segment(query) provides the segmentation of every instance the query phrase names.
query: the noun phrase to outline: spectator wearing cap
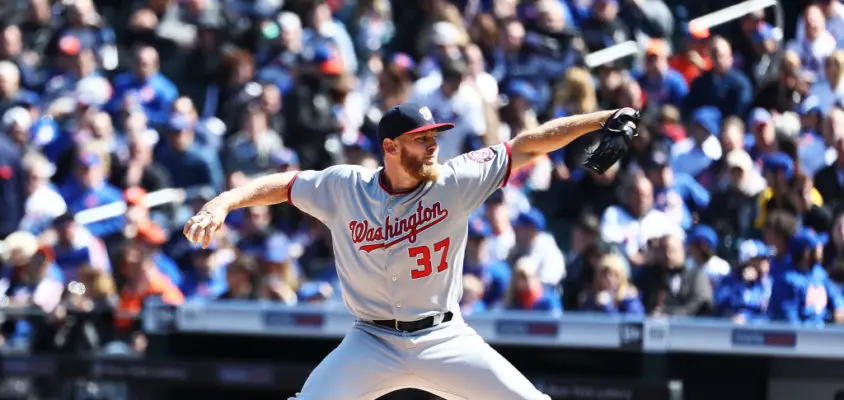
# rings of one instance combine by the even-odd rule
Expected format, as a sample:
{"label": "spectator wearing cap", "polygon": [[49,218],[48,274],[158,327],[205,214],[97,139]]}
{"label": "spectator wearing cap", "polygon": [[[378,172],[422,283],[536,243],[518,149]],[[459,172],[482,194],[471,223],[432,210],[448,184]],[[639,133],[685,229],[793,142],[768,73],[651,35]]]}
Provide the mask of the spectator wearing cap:
{"label": "spectator wearing cap", "polygon": [[22,163],[26,181],[26,188],[24,193],[26,197],[26,202],[24,206],[24,216],[20,223],[20,228],[38,234],[50,227],[54,219],[67,211],[67,205],[50,180],[55,171],[55,167],[44,157],[35,151],[26,155]]}
{"label": "spectator wearing cap", "polygon": [[676,233],[665,235],[655,240],[650,252],[649,263],[635,273],[638,288],[641,290],[642,301],[648,315],[663,316],[694,316],[707,315],[712,311],[713,305],[712,285],[705,272],[702,268],[686,268],[686,254],[682,237]]}
{"label": "spectator wearing cap", "polygon": [[690,115],[701,106],[714,106],[718,108],[722,115],[734,115],[745,117],[753,97],[753,89],[749,80],[745,74],[733,67],[733,56],[731,47],[728,41],[721,37],[714,37],[711,42],[711,52],[713,59],[713,68],[705,72],[693,81],[683,107],[686,115]]}
{"label": "spectator wearing cap", "polygon": [[797,152],[801,171],[812,176],[821,169],[829,165],[827,155],[827,147],[823,137],[821,135],[820,123],[824,117],[820,107],[820,100],[815,96],[809,96],[802,102],[797,110],[801,117],[801,131],[796,139],[797,141]]}
{"label": "spectator wearing cap", "polygon": [[744,240],[739,246],[738,266],[719,284],[715,293],[716,313],[723,317],[731,318],[734,323],[742,323],[764,321],[768,319],[768,307],[773,283],[770,277],[770,261],[775,251],[760,240]]}
{"label": "spectator wearing cap", "polygon": [[538,266],[532,257],[522,257],[515,260],[513,264],[513,275],[506,296],[504,303],[504,308],[510,310],[522,310],[543,311],[550,312],[562,310],[562,305],[560,297],[557,291],[545,285],[539,276]]}
{"label": "spectator wearing cap", "polygon": [[819,249],[823,242],[813,231],[806,229],[801,229],[791,239],[787,248],[792,261],[780,274],[775,276],[772,289],[769,307],[769,317],[774,320],[783,320],[795,324],[805,323],[815,325],[821,325],[828,320],[833,320],[837,323],[844,323],[844,298],[840,289],[834,284],[825,270],[819,263]]}
{"label": "spectator wearing cap", "polygon": [[688,85],[681,74],[669,66],[668,62],[670,50],[668,42],[663,39],[651,39],[646,49],[644,70],[638,75],[637,80],[642,89],[647,93],[649,102],[658,107],[667,104],[681,107],[689,90]]}
{"label": "spectator wearing cap", "polygon": [[282,235],[275,235],[267,240],[261,259],[263,268],[262,278],[259,289],[259,297],[292,305],[298,303],[299,277],[289,251],[290,242]]}
{"label": "spectator wearing cap", "polygon": [[24,154],[34,147],[32,145],[30,130],[33,123],[30,113],[22,107],[14,107],[7,110],[2,116],[2,129],[7,136],[12,139]]}
{"label": "spectator wearing cap", "polygon": [[546,218],[536,207],[519,214],[513,222],[515,237],[515,243],[508,257],[512,266],[518,258],[527,258],[536,266],[535,274],[542,283],[550,289],[555,288],[560,285],[566,273],[565,264],[565,259],[554,238],[546,229]]}
{"label": "spectator wearing cap", "polygon": [[92,235],[87,229],[76,222],[72,214],[65,214],[53,220],[53,228],[56,234],[56,239],[52,246],[52,251],[55,256],[55,262],[61,269],[65,278],[68,282],[76,278],[80,268],[89,267],[111,273],[111,265],[108,252],[102,239]]}
{"label": "spectator wearing cap", "polygon": [[823,79],[824,73],[825,59],[833,53],[837,47],[837,42],[835,37],[827,30],[826,19],[820,7],[813,4],[806,8],[802,17],[804,24],[802,38],[792,40],[786,46],[788,50],[797,53],[801,61],[802,67],[801,71],[807,81],[812,83]]}
{"label": "spectator wearing cap", "polygon": [[151,219],[149,209],[145,202],[146,191],[140,188],[134,187],[126,190],[123,195],[128,208],[125,214],[126,225],[123,231],[123,236],[146,253],[150,254],[151,259],[161,273],[168,277],[171,282],[178,286],[184,282],[184,274],[177,263],[168,255],[164,252],[162,247],[168,240],[168,232],[157,223]]}
{"label": "spectator wearing cap", "polygon": [[[758,208],[759,212],[754,224],[758,228],[762,228],[768,213],[774,210],[783,209],[787,207],[788,196],[790,184],[796,173],[793,160],[787,155],[783,153],[778,152],[769,155],[763,158],[763,173],[768,186],[759,198]],[[823,207],[823,199],[818,191],[814,188],[812,188],[810,195],[813,204]]]}
{"label": "spectator wearing cap", "polygon": [[639,292],[629,278],[624,258],[616,254],[610,254],[602,257],[589,288],[581,294],[580,304],[578,310],[588,312],[596,312],[608,314],[615,314],[644,316],[645,310],[639,296]]}
{"label": "spectator wearing cap", "polygon": [[[64,291],[61,272],[53,263],[50,252],[44,248],[39,248],[37,238],[29,232],[20,231],[10,235],[1,243],[4,250],[1,261],[6,265],[0,273],[1,295],[9,301],[7,307],[23,308],[36,307],[40,311],[46,313],[52,313],[60,302]],[[23,319],[8,318],[4,324],[3,335],[12,340],[21,339],[28,342],[32,338],[34,331],[39,333],[37,325],[38,319]]]}
{"label": "spectator wearing cap", "polygon": [[216,299],[228,290],[226,278],[226,258],[224,254],[225,249],[222,248],[219,242],[215,240],[208,247],[203,249],[199,246],[192,246],[190,253],[190,264],[186,269],[180,289],[187,299],[197,298],[198,299]]}
{"label": "spectator wearing cap", "polygon": [[751,232],[757,211],[758,197],[766,188],[766,182],[756,169],[751,157],[742,149],[734,149],[724,157],[726,169],[726,174],[722,181],[712,186],[711,199],[708,206],[701,216],[700,221],[714,228],[721,237],[747,237]]}
{"label": "spectator wearing cap", "polygon": [[706,225],[698,224],[693,227],[687,238],[688,242],[688,247],[689,263],[692,268],[701,268],[707,276],[715,288],[719,283],[730,271],[730,264],[716,254],[719,248],[719,240],[718,235],[714,229]]}
{"label": "spectator wearing cap", "polygon": [[[59,192],[65,200],[70,211],[75,213],[116,202],[122,201],[123,197],[120,190],[108,182],[103,157],[93,152],[83,152],[77,157],[74,167],[74,174],[67,179],[59,188]],[[125,221],[121,215],[90,223],[86,226],[95,236],[104,237],[121,232]]]}
{"label": "spectator wearing cap", "polygon": [[720,133],[722,114],[716,106],[703,106],[693,111],[688,132],[689,137],[671,145],[671,166],[677,174],[686,174],[696,178],[722,156],[722,150],[717,137]]}
{"label": "spectator wearing cap", "polygon": [[678,71],[689,85],[699,76],[712,68],[712,60],[708,41],[710,34],[709,29],[702,29],[691,24],[685,23],[679,24],[683,30],[681,33],[681,43],[680,47],[684,50],[669,58],[669,66]]}
{"label": "spectator wearing cap", "polygon": [[844,204],[844,130],[840,127],[842,122],[844,122],[844,111],[833,109],[830,114],[830,120],[826,128],[825,139],[833,150],[837,159],[829,165],[819,170],[814,176],[815,186],[826,204],[833,210],[838,209],[841,204]]}
{"label": "spectator wearing cap", "polygon": [[710,193],[688,174],[675,174],[669,163],[669,157],[665,152],[655,151],[645,161],[642,166],[645,175],[651,183],[654,189],[654,208],[663,212],[670,218],[685,229],[691,228],[692,220],[692,212],[700,212],[705,210],[710,200]]}
{"label": "spectator wearing cap", "polygon": [[354,74],[358,71],[358,58],[356,53],[354,44],[344,24],[333,17],[331,8],[326,2],[315,2],[306,13],[308,21],[303,32],[303,41],[306,47],[314,48],[321,46],[328,46],[336,49],[343,66],[343,72]]}
{"label": "spectator wearing cap", "polygon": [[119,75],[113,79],[114,94],[105,109],[112,113],[116,113],[127,103],[139,105],[144,111],[150,123],[154,125],[165,125],[169,119],[173,102],[178,98],[178,91],[174,84],[159,71],[159,55],[156,49],[150,46],[139,46],[134,53],[134,59],[133,70]]}
{"label": "spectator wearing cap", "polygon": [[765,109],[758,107],[753,109],[747,123],[749,134],[745,140],[746,149],[754,160],[760,161],[769,155],[780,151],[781,141],[777,134],[772,114]]}
{"label": "spectator wearing cap", "polygon": [[421,80],[416,84],[410,97],[410,101],[419,104],[427,105],[435,120],[453,122],[456,126],[447,135],[443,135],[438,139],[439,147],[439,160],[444,162],[465,152],[483,147],[482,139],[487,133],[487,128],[483,101],[479,93],[467,82],[468,74],[468,68],[464,60],[453,60],[445,62],[441,65],[442,79],[440,86],[429,86]]}
{"label": "spectator wearing cap", "polygon": [[492,228],[484,219],[476,218],[470,222],[468,230],[468,239],[463,274],[475,276],[481,282],[481,301],[486,308],[497,308],[504,299],[511,277],[512,272],[508,264],[500,260],[491,259],[489,246],[493,243],[489,240],[493,234]]}
{"label": "spectator wearing cap", "polygon": [[180,188],[188,188],[198,186],[209,186],[217,190],[223,189],[224,178],[218,157],[212,157],[201,151],[203,149],[195,143],[195,126],[190,119],[183,115],[175,115],[169,122],[167,129],[167,142],[154,156],[154,161],[161,165],[169,174],[173,184]]}
{"label": "spectator wearing cap", "polygon": [[22,88],[21,85],[21,74],[16,64],[10,61],[0,61],[0,115],[4,115],[10,108],[23,105],[33,101],[37,102],[39,97],[34,93]]}
{"label": "spectator wearing cap", "polygon": [[[95,50],[80,43],[75,43],[80,40],[73,36],[68,36],[59,48],[63,55],[68,58],[67,68],[58,72],[44,84],[44,93],[42,100],[45,104],[51,104],[63,98],[72,98],[78,101],[85,101],[93,103],[90,98],[79,98],[85,93],[79,89],[91,89],[80,87],[84,79],[98,77],[104,79],[100,72]],[[106,87],[111,93],[111,85],[106,81]],[[72,44],[65,43],[68,41],[75,42]]]}
{"label": "spectator wearing cap", "polygon": [[653,187],[648,179],[641,175],[635,174],[625,179],[620,189],[621,205],[614,205],[607,208],[601,218],[600,231],[602,240],[618,247],[632,265],[639,266],[645,263],[645,256],[650,240],[672,232],[682,232],[681,226],[661,211],[654,209],[653,204],[654,196]]}

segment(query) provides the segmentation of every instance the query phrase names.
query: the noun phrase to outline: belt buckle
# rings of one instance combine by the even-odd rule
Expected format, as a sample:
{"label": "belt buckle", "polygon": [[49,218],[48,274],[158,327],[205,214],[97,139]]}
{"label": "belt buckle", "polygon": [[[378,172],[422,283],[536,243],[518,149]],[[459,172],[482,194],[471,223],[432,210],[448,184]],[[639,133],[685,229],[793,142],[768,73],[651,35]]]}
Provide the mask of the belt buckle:
{"label": "belt buckle", "polygon": [[400,322],[396,319],[394,319],[394,329],[398,331],[400,330],[398,326],[398,322]]}

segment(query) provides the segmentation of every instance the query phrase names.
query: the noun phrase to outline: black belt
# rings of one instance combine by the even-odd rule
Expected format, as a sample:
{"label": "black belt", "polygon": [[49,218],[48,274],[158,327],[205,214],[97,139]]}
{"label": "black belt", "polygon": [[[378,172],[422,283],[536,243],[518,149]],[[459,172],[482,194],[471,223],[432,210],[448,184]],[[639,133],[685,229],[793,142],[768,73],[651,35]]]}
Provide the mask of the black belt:
{"label": "black belt", "polygon": [[[413,332],[429,328],[434,326],[435,318],[433,315],[432,316],[415,321],[408,322],[393,320],[375,320],[371,322],[377,325],[405,332]],[[442,324],[453,319],[453,313],[449,311],[443,314]]]}

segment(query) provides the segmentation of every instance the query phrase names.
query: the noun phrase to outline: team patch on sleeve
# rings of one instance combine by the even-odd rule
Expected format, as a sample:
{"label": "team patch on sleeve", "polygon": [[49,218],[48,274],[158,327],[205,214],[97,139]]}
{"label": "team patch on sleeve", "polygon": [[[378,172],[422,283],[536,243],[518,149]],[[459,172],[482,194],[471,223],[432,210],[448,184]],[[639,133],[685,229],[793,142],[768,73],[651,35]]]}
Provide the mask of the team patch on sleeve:
{"label": "team patch on sleeve", "polygon": [[467,153],[467,159],[480,163],[485,163],[490,161],[494,159],[495,155],[495,151],[488,147],[481,149],[477,150]]}

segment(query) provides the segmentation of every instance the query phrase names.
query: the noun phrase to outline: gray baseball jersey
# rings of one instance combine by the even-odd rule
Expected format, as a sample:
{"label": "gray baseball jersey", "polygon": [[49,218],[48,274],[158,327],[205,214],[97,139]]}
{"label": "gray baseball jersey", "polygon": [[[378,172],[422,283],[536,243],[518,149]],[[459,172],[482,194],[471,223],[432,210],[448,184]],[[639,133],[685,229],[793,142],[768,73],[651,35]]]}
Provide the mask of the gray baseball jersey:
{"label": "gray baseball jersey", "polygon": [[[482,399],[491,400],[533,399],[550,400],[462,320],[458,303],[462,293],[462,269],[468,229],[468,215],[506,181],[510,168],[509,146],[502,144],[459,156],[444,164],[439,179],[407,192],[398,193],[387,190],[381,180],[381,171],[346,165],[336,166],[320,171],[306,171],[298,174],[289,187],[289,203],[319,219],[331,229],[338,273],[345,305],[359,320],[337,348],[314,369],[295,400],[316,400],[375,399],[384,394],[407,387],[422,389],[450,400]],[[440,317],[446,310],[455,313],[453,320],[411,334],[364,322],[374,320],[414,321],[430,316]]]}
{"label": "gray baseball jersey", "polygon": [[408,192],[390,192],[381,181],[382,169],[372,170],[350,165],[338,165],[319,171],[305,171],[296,175],[290,186],[289,202],[303,211],[319,219],[330,228],[344,303],[353,315],[362,320],[389,320],[412,321],[456,309],[462,293],[462,270],[468,230],[468,217],[489,195],[506,182],[510,164],[509,148],[506,143],[460,155],[444,164],[437,182],[427,182]]}

